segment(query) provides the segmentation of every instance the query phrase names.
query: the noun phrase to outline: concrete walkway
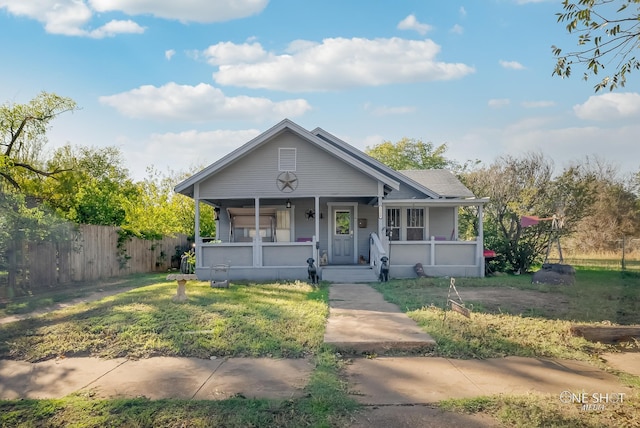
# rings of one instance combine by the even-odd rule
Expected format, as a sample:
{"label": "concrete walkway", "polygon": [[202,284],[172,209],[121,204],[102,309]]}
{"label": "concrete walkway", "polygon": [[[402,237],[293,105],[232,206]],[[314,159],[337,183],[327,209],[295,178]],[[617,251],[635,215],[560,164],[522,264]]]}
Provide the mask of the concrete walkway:
{"label": "concrete walkway", "polygon": [[[448,358],[383,356],[376,358],[355,358],[346,366],[345,375],[354,399],[367,406],[354,423],[355,427],[494,426],[495,422],[481,415],[476,416],[444,414],[432,405],[443,399],[471,397],[503,393],[512,394],[541,393],[561,396],[563,392],[608,394],[613,393],[638,394],[622,385],[614,375],[577,361],[513,357],[482,360],[457,360]],[[57,398],[76,392],[84,392],[96,397],[131,397],[199,399],[223,399],[238,395],[250,398],[291,398],[301,396],[313,370],[313,362],[305,359],[232,358],[211,359],[156,357],[142,360],[82,358],[64,358],[36,363],[0,360],[0,399],[39,398]],[[330,291],[330,312],[324,340],[344,350],[382,355],[390,349],[415,350],[437,346],[431,337],[424,332],[396,306],[387,302],[372,287],[362,284],[332,284]],[[622,353],[604,356],[613,369],[640,376],[640,353]]]}
{"label": "concrete walkway", "polygon": [[325,343],[335,346],[338,350],[349,353],[383,355],[389,351],[426,351],[432,349],[436,346],[436,342],[394,304],[385,301],[382,294],[365,284],[332,284],[329,293],[330,314],[327,324],[324,339]]}

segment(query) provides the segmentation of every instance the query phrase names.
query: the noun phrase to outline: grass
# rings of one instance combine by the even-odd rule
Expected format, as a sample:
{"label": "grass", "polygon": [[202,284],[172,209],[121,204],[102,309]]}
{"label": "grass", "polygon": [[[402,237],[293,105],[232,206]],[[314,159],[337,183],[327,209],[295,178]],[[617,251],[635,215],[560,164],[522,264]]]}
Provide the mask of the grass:
{"label": "grass", "polygon": [[359,406],[348,395],[346,385],[339,378],[340,362],[329,349],[322,348],[315,357],[316,368],[302,398],[287,400],[266,400],[235,398],[219,401],[161,400],[150,400],[143,398],[129,399],[97,400],[78,394],[55,400],[24,400],[0,401],[0,427],[64,427],[101,428],[106,426],[119,427],[225,427],[233,428],[258,427],[276,427],[291,428],[303,426],[322,427],[348,426],[349,415]]}
{"label": "grass", "polygon": [[[151,400],[143,399],[102,400],[76,394],[57,400],[22,400],[0,401],[0,426],[49,427],[75,426],[90,427],[106,426],[147,427],[201,426],[248,427],[348,426],[353,411],[358,408],[340,375],[342,360],[321,342],[328,310],[328,287],[324,284],[316,290],[303,283],[232,285],[230,289],[211,289],[207,283],[191,282],[187,284],[188,303],[173,303],[177,285],[157,277],[148,277],[154,283],[96,301],[61,309],[39,317],[0,326],[0,357],[37,361],[64,355],[126,356],[135,358],[162,355],[205,357],[214,356],[313,357],[316,366],[302,398],[290,400],[259,400],[236,398],[221,401]],[[438,341],[437,355],[453,358],[483,358],[513,355],[577,359],[599,365],[598,354],[618,348],[588,342],[568,334],[571,323],[601,323],[640,324],[640,274],[579,268],[574,286],[532,285],[530,276],[500,276],[485,278],[457,278],[455,284],[466,304],[474,306],[471,320],[444,309],[450,282],[446,278],[396,281],[373,284],[388,300],[397,304]],[[450,411],[488,414],[507,426],[591,427],[640,426],[640,395],[630,396],[623,407],[609,407],[603,412],[587,412],[559,402],[557,397],[531,394],[520,396],[499,395],[441,402],[441,408]],[[624,384],[640,390],[640,377],[618,374]]]}
{"label": "grass", "polygon": [[72,302],[76,299],[87,297],[95,293],[106,292],[116,292],[131,288],[136,288],[156,283],[162,280],[167,274],[138,274],[132,275],[122,278],[115,278],[89,283],[75,283],[65,287],[55,288],[47,290],[37,290],[37,294],[31,294],[26,296],[16,297],[10,300],[0,301],[0,318],[12,315],[25,314],[40,310],[49,311],[56,309],[58,304]]}
{"label": "grass", "polygon": [[[467,306],[473,307],[472,318],[467,318],[445,309],[449,290],[450,280],[429,278],[373,284],[388,300],[397,304],[426,331],[439,343],[434,354],[454,358],[482,358],[512,356],[564,358],[596,362],[600,353],[617,350],[613,346],[589,342],[582,338],[571,336],[570,327],[573,323],[600,323],[605,320],[611,323],[630,324],[640,324],[640,275],[629,273],[613,273],[609,271],[578,270],[575,284],[571,286],[556,286],[532,284],[528,275],[481,278],[459,278],[454,284]],[[487,295],[488,290],[493,292],[491,299],[465,299],[467,295],[478,296]],[[533,297],[537,298],[529,304],[525,303]],[[637,348],[637,344],[631,343],[630,348]],[[458,299],[453,291],[450,297]]]}
{"label": "grass", "polygon": [[172,298],[176,293],[176,281],[166,281],[107,297],[97,301],[75,305],[40,316],[0,326],[0,358],[39,361],[62,356],[91,355],[108,358],[121,357],[142,358],[160,355],[208,358],[212,356],[240,356],[301,357],[315,353],[323,342],[324,326],[328,312],[327,301],[328,287],[313,290],[305,283],[234,285],[229,289],[211,289],[207,282],[190,281],[187,286],[188,304],[173,303]]}
{"label": "grass", "polygon": [[[454,282],[465,304],[473,307],[470,319],[449,310],[445,311],[451,280],[444,278],[430,278],[373,284],[388,300],[397,304],[426,331],[435,339],[438,345],[433,354],[451,358],[483,358],[511,356],[562,358],[586,361],[603,368],[599,355],[604,352],[614,352],[620,349],[639,351],[638,342],[617,346],[593,343],[571,335],[569,329],[572,323],[602,324],[600,323],[640,324],[640,274],[579,267],[576,274],[576,283],[571,286],[556,286],[533,284],[529,275],[480,278],[459,278]],[[624,405],[607,405],[604,410],[583,411],[580,405],[561,404],[559,397],[537,394],[519,396],[501,395],[444,401],[439,404],[443,410],[467,413],[483,413],[491,416],[505,426],[526,427],[640,427],[640,393],[626,397]],[[622,383],[640,391],[640,377],[616,372]],[[452,291],[451,296],[456,301],[457,295]]]}
{"label": "grass", "polygon": [[625,397],[623,403],[611,403],[603,404],[604,408],[596,410],[583,410],[581,404],[575,403],[562,403],[558,396],[537,394],[526,395],[503,395],[476,397],[469,399],[444,400],[438,404],[442,410],[471,414],[480,413],[491,415],[505,426],[522,427],[570,428],[633,427],[640,427],[640,399],[638,395]]}

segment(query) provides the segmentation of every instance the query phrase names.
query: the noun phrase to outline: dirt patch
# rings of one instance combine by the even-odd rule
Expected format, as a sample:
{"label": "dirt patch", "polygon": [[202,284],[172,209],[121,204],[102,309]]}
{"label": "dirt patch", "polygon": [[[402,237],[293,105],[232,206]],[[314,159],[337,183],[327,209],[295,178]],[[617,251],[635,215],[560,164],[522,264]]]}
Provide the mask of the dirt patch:
{"label": "dirt patch", "polygon": [[567,297],[560,294],[542,292],[531,290],[524,290],[512,288],[492,287],[485,287],[481,288],[466,288],[458,290],[462,298],[467,305],[470,303],[476,306],[481,305],[484,310],[490,312],[505,312],[513,314],[538,314],[543,313],[548,316],[559,317],[567,313],[568,309],[569,301]]}

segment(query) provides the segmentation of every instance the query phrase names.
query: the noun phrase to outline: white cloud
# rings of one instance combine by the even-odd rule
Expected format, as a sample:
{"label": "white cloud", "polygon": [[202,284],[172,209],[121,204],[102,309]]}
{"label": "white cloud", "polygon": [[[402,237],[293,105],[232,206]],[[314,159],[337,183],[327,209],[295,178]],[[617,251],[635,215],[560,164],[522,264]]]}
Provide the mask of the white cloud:
{"label": "white cloud", "polygon": [[130,91],[108,96],[103,96],[99,99],[101,103],[115,108],[123,115],[133,118],[146,118],[160,120],[169,120],[197,122],[226,119],[239,120],[279,120],[284,117],[294,117],[302,115],[312,107],[303,99],[295,99],[275,102],[265,98],[250,97],[246,96],[228,97],[219,89],[203,83],[196,86],[180,85],[172,82],[160,87],[146,85]]}
{"label": "white cloud", "polygon": [[432,26],[428,25],[429,24],[420,23],[415,16],[416,15],[411,14],[398,23],[397,28],[401,30],[414,30],[420,34],[424,36],[427,32],[432,30]]}
{"label": "white cloud", "polygon": [[499,108],[504,107],[510,104],[510,100],[508,99],[490,99],[488,102],[488,106],[492,108]]}
{"label": "white cloud", "polygon": [[503,68],[515,70],[524,70],[525,68],[522,64],[516,61],[506,61],[500,60],[499,63]]}
{"label": "white cloud", "polygon": [[165,58],[170,61],[172,58],[176,53],[177,52],[173,49],[170,49],[165,51]]}
{"label": "white cloud", "polygon": [[87,35],[90,37],[100,39],[106,37],[113,37],[119,34],[139,34],[144,33],[145,29],[133,21],[129,20],[125,21],[121,20],[113,20],[95,30],[90,31]]}
{"label": "white cloud", "polygon": [[201,53],[206,58],[208,63],[212,65],[217,66],[228,64],[240,63],[245,64],[258,62],[267,58],[268,54],[259,43],[252,43],[236,44],[229,42],[223,42],[210,46]]}
{"label": "white cloud", "polygon": [[416,111],[416,107],[412,106],[392,106],[394,107],[386,106],[373,106],[368,103],[364,105],[364,110],[370,112],[374,116],[402,115],[412,113]]}
{"label": "white cloud", "polygon": [[556,103],[553,101],[525,101],[521,103],[522,106],[526,108],[541,108],[554,106]]}
{"label": "white cloud", "polygon": [[467,15],[467,11],[466,10],[462,5],[459,9],[459,14],[463,17],[465,17]]}
{"label": "white cloud", "polygon": [[295,41],[289,47],[289,53],[280,55],[262,50],[259,44],[241,45],[226,43],[212,46],[204,52],[216,51],[213,62],[220,65],[218,71],[213,73],[214,80],[219,84],[295,92],[338,90],[351,87],[374,86],[396,83],[420,82],[457,79],[474,72],[474,68],[462,63],[451,63],[439,62],[435,59],[441,48],[431,40],[420,41],[397,38],[384,39],[342,38],[330,38],[318,43]]}
{"label": "white cloud", "polygon": [[455,24],[450,30],[451,33],[458,34],[462,34],[464,33],[464,29],[461,25],[457,24]]}
{"label": "white cloud", "polygon": [[459,137],[449,138],[447,156],[462,162],[471,159],[479,159],[489,165],[500,156],[506,155],[519,156],[529,152],[541,152],[555,163],[557,174],[569,164],[581,161],[586,156],[597,156],[619,166],[621,172],[635,172],[640,168],[640,162],[637,157],[628,155],[637,151],[637,135],[640,135],[640,125],[614,126],[610,128],[593,126],[585,127],[567,127],[562,125],[567,121],[556,117],[542,117],[523,120],[502,128],[476,128]]}
{"label": "white cloud", "polygon": [[186,22],[198,22],[202,23],[221,22],[247,17],[262,12],[268,4],[268,0],[185,0],[181,1],[169,0],[88,0],[95,10],[99,12],[120,11],[130,15],[138,15],[149,14],[161,18]]}
{"label": "white cloud", "polygon": [[573,109],[576,116],[583,120],[606,121],[634,117],[640,119],[640,94],[628,92],[630,93],[609,93],[601,95],[590,96],[588,100],[582,104],[575,105]]}
{"label": "white cloud", "polygon": [[[130,170],[137,172],[139,176],[132,177],[137,180],[145,179],[144,172],[145,168],[140,165],[153,166],[162,171],[169,168],[175,171],[187,171],[197,167],[204,167],[212,163],[259,135],[261,131],[254,129],[246,130],[228,130],[202,131],[190,130],[176,133],[152,134],[144,144],[143,148],[138,150],[128,150],[126,157],[128,161]],[[171,147],[171,157],[167,156],[167,147]]]}
{"label": "white cloud", "polygon": [[120,34],[136,34],[144,32],[143,27],[130,20],[114,20],[102,25],[90,25],[93,18],[98,19],[101,12],[121,12],[128,15],[148,14],[161,18],[186,22],[218,22],[247,17],[261,12],[268,5],[268,0],[189,0],[178,2],[171,0],[64,0],[0,0],[0,9],[6,9],[10,14],[27,17],[43,23],[47,32],[62,35],[98,38],[111,37]]}

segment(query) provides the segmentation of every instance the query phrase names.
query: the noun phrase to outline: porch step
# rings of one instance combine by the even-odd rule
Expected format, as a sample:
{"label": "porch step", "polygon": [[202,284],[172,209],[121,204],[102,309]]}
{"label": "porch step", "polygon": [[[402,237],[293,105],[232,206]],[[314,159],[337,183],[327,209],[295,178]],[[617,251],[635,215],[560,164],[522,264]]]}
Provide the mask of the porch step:
{"label": "porch step", "polygon": [[337,283],[363,283],[376,282],[378,279],[373,269],[371,269],[369,265],[361,266],[337,266],[326,266],[322,267],[321,276],[321,280]]}

